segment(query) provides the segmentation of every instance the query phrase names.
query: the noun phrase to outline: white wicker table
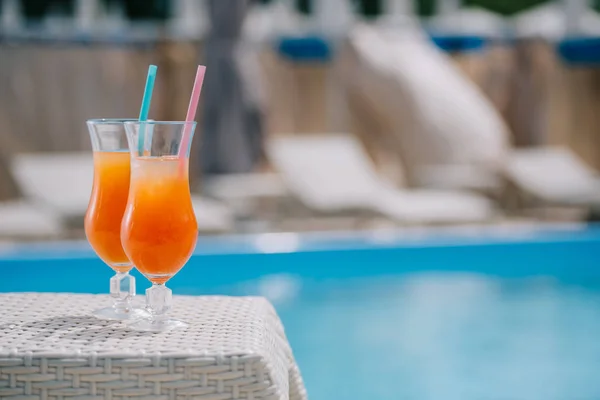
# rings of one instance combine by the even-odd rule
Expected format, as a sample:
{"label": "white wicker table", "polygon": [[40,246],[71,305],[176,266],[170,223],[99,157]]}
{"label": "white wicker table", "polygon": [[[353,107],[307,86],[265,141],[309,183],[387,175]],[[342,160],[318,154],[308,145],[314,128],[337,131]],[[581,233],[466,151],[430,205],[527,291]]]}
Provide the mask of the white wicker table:
{"label": "white wicker table", "polygon": [[189,322],[189,328],[158,334],[128,330],[123,324],[97,319],[89,315],[92,310],[110,304],[109,296],[36,293],[0,294],[0,400],[102,400],[172,400],[178,399],[224,400],[235,399],[258,400],[306,400],[306,392],[281,323],[273,307],[266,299],[247,297],[200,297],[174,296],[173,316]]}

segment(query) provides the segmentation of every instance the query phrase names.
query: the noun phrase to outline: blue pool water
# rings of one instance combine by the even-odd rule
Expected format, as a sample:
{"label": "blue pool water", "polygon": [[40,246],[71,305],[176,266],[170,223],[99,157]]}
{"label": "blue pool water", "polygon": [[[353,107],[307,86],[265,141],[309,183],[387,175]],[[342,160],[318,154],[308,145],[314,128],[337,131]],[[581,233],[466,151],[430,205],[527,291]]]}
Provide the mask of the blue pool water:
{"label": "blue pool water", "polygon": [[436,274],[411,274],[404,277],[337,282],[320,285],[309,285],[299,299],[279,309],[314,399],[444,399],[448,400],[505,399],[522,400],[600,399],[600,281],[583,285],[568,285],[551,278],[500,279],[474,274]]}
{"label": "blue pool water", "polygon": [[[525,232],[518,236],[489,231],[397,234],[313,236],[281,235],[202,239],[192,260],[169,284],[177,294],[259,294],[268,296],[276,305],[301,368],[311,399],[404,399],[427,400],[513,399],[518,400],[599,399],[600,393],[600,272],[596,261],[600,252],[600,229],[595,228],[576,231]],[[27,245],[0,250],[0,291],[60,291],[104,293],[110,273],[85,244],[71,243],[62,245]],[[137,282],[140,293],[148,285],[141,276]]]}

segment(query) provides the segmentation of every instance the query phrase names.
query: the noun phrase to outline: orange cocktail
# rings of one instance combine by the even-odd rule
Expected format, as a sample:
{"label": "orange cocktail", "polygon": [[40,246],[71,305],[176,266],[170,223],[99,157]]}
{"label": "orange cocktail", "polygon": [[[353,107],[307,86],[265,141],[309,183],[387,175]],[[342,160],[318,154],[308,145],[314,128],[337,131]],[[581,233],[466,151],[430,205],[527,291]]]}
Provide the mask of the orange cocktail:
{"label": "orange cocktail", "polygon": [[97,254],[105,263],[118,272],[125,273],[132,269],[131,263],[124,251],[121,242],[121,223],[127,202],[130,179],[130,153],[123,151],[115,152],[94,151],[94,179],[92,193],[85,219],[85,231],[89,242]]}
{"label": "orange cocktail", "polygon": [[87,121],[93,152],[94,172],[93,187],[85,219],[85,230],[89,243],[100,258],[117,273],[110,279],[110,294],[113,301],[113,306],[92,311],[94,315],[102,319],[121,320],[131,320],[146,316],[147,312],[132,307],[131,302],[135,294],[135,278],[128,273],[134,267],[126,255],[121,243],[121,224],[127,203],[130,180],[130,155],[124,123],[136,120],[111,119],[94,119]]}
{"label": "orange cocktail", "polygon": [[188,177],[190,144],[195,126],[195,122],[159,121],[125,122],[126,133],[131,153],[131,179],[128,201],[121,227],[121,240],[126,254],[140,272],[152,282],[152,286],[146,290],[146,308],[151,316],[128,325],[130,329],[157,332],[186,327],[186,323],[176,319],[169,318],[168,312],[172,304],[172,291],[164,284],[182,268],[192,255],[197,239],[197,223],[192,203]]}
{"label": "orange cocktail", "polygon": [[197,238],[197,224],[191,201],[187,168],[182,166],[179,159],[174,156],[165,156],[161,157],[137,157],[132,160],[132,174],[129,200],[123,221],[121,235],[123,245],[129,258],[140,272],[155,284],[163,284],[178,272],[185,264],[194,250]]}

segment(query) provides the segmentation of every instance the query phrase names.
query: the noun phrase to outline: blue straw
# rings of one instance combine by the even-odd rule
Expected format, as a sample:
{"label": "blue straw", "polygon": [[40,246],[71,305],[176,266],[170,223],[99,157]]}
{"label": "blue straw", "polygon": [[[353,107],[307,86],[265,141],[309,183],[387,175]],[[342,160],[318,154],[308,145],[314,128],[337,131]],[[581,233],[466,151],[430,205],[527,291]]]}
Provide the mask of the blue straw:
{"label": "blue straw", "polygon": [[[147,121],[150,108],[153,89],[157,71],[157,66],[153,65],[150,65],[148,71],[147,79],[146,83],[139,117],[139,121]],[[140,130],[138,133],[138,152],[140,156],[143,155],[145,134],[145,124],[140,124]]]}

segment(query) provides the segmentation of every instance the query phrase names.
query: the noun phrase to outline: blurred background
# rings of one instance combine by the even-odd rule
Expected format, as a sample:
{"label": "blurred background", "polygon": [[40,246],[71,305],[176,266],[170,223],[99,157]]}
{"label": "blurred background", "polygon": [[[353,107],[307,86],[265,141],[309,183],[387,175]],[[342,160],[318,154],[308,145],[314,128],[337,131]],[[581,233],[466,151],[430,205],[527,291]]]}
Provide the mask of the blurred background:
{"label": "blurred background", "polygon": [[91,188],[92,163],[85,119],[137,116],[148,63],[158,64],[159,73],[150,116],[157,120],[183,120],[196,64],[207,64],[208,70],[192,153],[192,185],[201,234],[347,230],[357,230],[410,225],[467,224],[527,224],[552,221],[582,223],[595,220],[595,207],[600,201],[600,183],[595,172],[600,166],[599,106],[600,92],[600,2],[581,0],[546,1],[538,0],[272,0],[254,1],[232,0],[1,0],[0,11],[0,236],[5,240],[82,238],[82,220]]}
{"label": "blurred background", "polygon": [[[176,294],[264,295],[273,302],[284,323],[312,399],[505,399],[530,400],[599,399],[600,274],[596,264],[600,250],[600,179],[600,1],[575,0],[0,0],[0,292],[37,291],[107,293],[110,271],[86,244],[82,226],[91,190],[93,162],[85,119],[137,117],[149,63],[159,66],[150,115],[155,120],[183,120],[198,63],[207,66],[191,160],[191,187],[201,237],[192,259],[168,284]],[[139,294],[149,285],[146,279],[136,273]]]}

